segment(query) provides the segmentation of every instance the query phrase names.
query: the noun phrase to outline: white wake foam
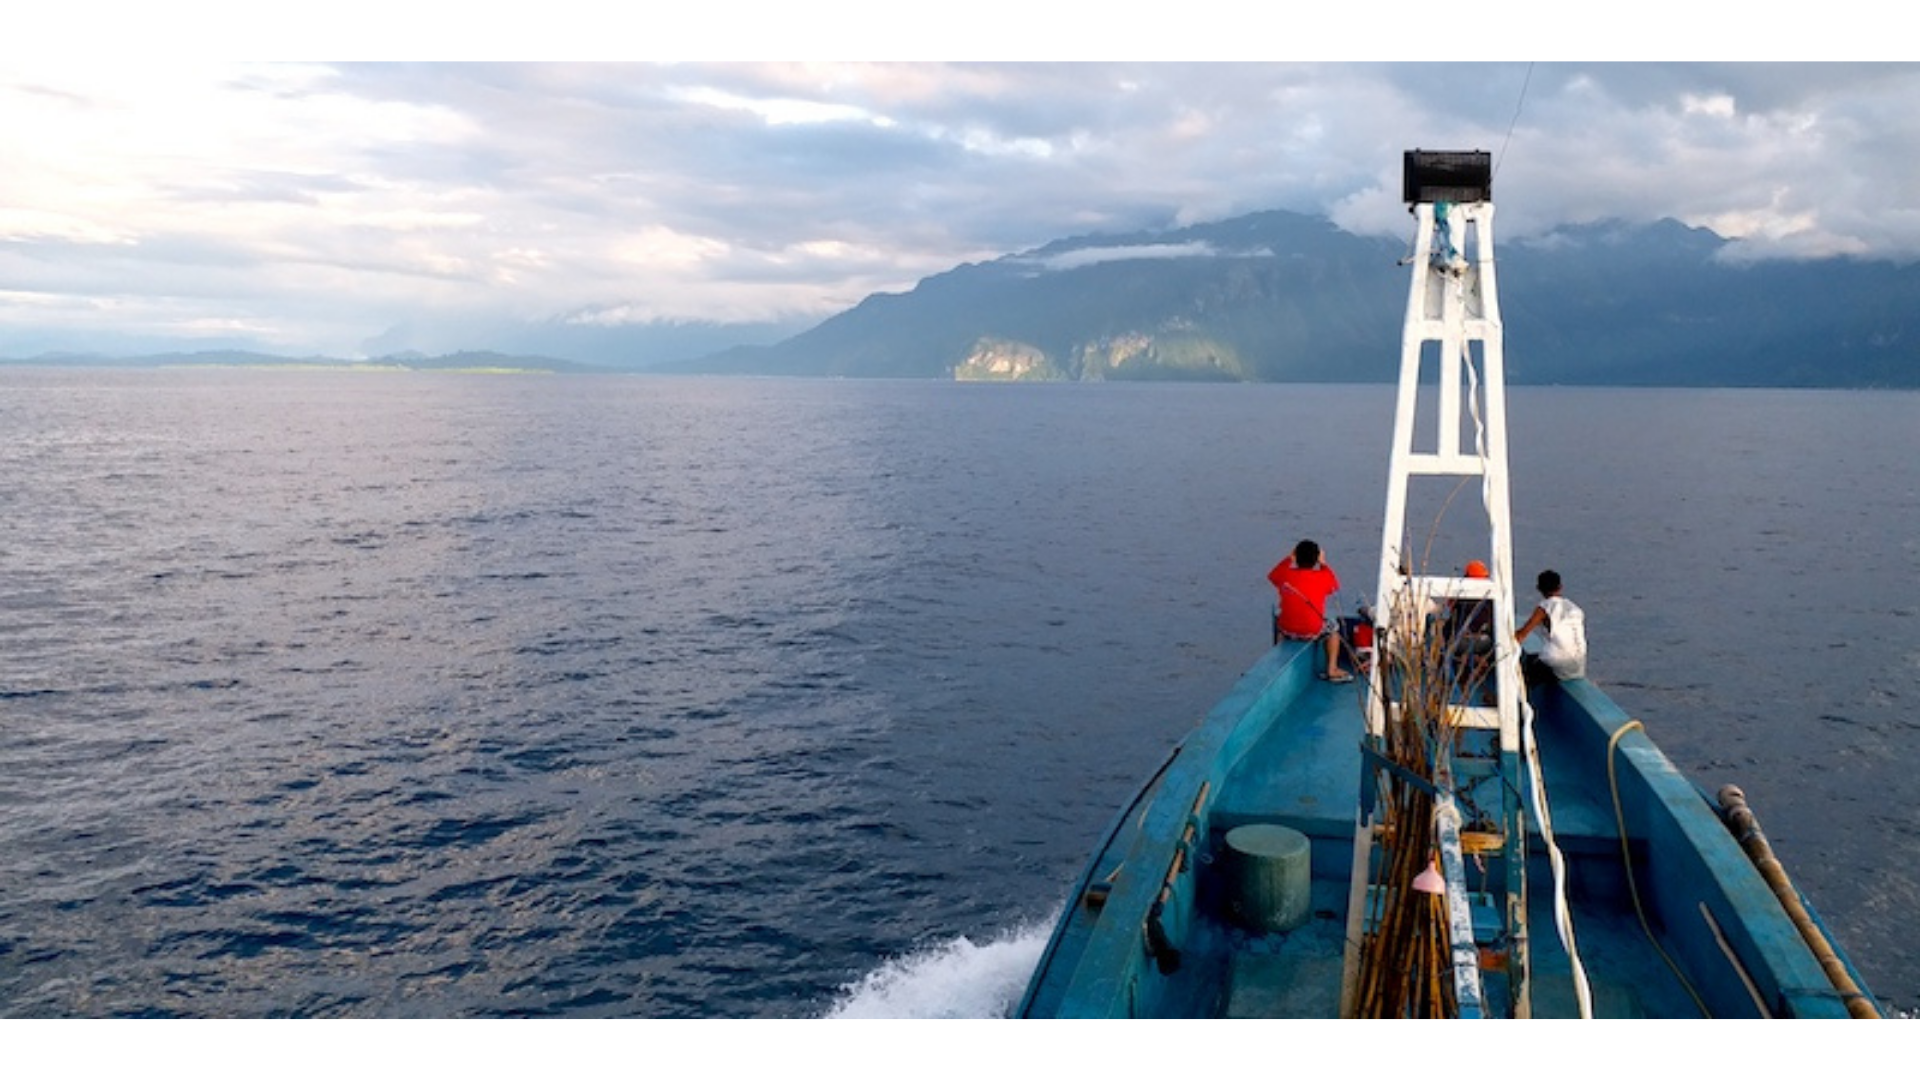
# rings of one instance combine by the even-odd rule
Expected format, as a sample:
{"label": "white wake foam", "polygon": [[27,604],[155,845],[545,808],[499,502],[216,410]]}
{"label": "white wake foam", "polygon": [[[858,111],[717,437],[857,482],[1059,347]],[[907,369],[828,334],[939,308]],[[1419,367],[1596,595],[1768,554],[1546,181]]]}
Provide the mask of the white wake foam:
{"label": "white wake foam", "polygon": [[980,945],[965,935],[889,961],[843,990],[838,1001],[826,1012],[827,1019],[936,1018],[1004,1018],[1016,1005],[1048,939],[1053,919],[1041,923],[1017,926]]}

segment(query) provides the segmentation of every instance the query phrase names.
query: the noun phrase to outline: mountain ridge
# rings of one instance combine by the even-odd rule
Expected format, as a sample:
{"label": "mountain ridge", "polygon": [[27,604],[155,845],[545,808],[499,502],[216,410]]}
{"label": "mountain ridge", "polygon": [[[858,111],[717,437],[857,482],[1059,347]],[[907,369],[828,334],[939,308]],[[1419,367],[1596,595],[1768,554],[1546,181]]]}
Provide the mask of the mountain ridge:
{"label": "mountain ridge", "polygon": [[[681,373],[967,380],[1385,382],[1396,377],[1406,281],[1407,242],[1344,232],[1324,217],[1271,210],[1182,227],[1066,237],[990,260],[964,263],[922,279],[906,291],[877,293],[806,329],[776,337],[773,324],[686,324],[653,339],[602,326],[543,351],[531,331],[481,333],[495,348],[429,356],[412,350],[367,359],[278,356],[244,348],[158,351],[131,356],[44,352],[0,364],[402,367],[423,370],[503,370],[572,373]],[[1667,218],[1648,224],[1603,220],[1500,241],[1498,269],[1508,381],[1520,384],[1873,388],[1920,388],[1920,266],[1842,257],[1810,261],[1742,261],[1740,243]]]}
{"label": "mountain ridge", "polygon": [[[783,342],[725,350],[662,370],[825,376],[1084,381],[1135,379],[1325,382],[1383,382],[1395,377],[1405,284],[1402,243],[1343,232],[1323,217],[1264,210],[1227,220],[1164,230],[1066,238],[991,261],[965,264],[923,279],[907,292],[878,294]],[[1654,223],[1594,222],[1499,244],[1499,274],[1509,379],[1519,384],[1920,387],[1920,269],[1844,258],[1804,262],[1737,262],[1738,243],[1666,218]]]}

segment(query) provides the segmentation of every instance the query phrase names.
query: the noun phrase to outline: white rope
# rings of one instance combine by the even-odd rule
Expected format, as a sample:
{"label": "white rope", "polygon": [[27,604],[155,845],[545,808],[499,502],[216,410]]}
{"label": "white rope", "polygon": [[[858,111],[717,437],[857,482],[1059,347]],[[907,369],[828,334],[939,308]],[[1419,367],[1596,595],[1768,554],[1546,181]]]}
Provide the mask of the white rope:
{"label": "white rope", "polygon": [[1523,741],[1532,783],[1534,813],[1547,849],[1554,878],[1554,901],[1555,921],[1560,941],[1568,955],[1581,1019],[1592,1019],[1590,990],[1584,966],[1575,943],[1570,911],[1566,897],[1565,864],[1553,834],[1541,765],[1534,736],[1532,708],[1524,699],[1520,703],[1523,732]]}
{"label": "white rope", "polygon": [[[1590,989],[1584,966],[1577,949],[1566,891],[1565,862],[1553,833],[1542,769],[1534,736],[1533,712],[1523,690],[1518,704],[1522,728],[1522,741],[1531,780],[1533,810],[1548,854],[1554,881],[1554,908],[1556,931],[1568,957],[1581,1019],[1592,1019]],[[1468,339],[1462,338],[1461,353],[1468,380],[1468,403],[1475,430],[1475,452],[1485,463],[1489,456],[1485,426],[1479,403],[1479,375]],[[1497,663],[1518,663],[1517,646],[1508,639],[1496,645]],[[1491,495],[1486,489],[1492,473],[1490,468],[1482,467],[1483,506]],[[1511,857],[1526,858],[1524,849]],[[1515,685],[1524,685],[1524,679],[1514,678]]]}
{"label": "white rope", "polygon": [[[1473,359],[1469,340],[1462,337],[1461,352],[1468,379],[1468,402],[1469,412],[1474,422],[1476,454],[1484,463],[1489,457],[1486,441],[1485,424],[1480,411],[1479,394],[1479,374]],[[1488,473],[1484,466],[1482,470],[1483,496],[1483,506],[1487,497],[1485,489]]]}

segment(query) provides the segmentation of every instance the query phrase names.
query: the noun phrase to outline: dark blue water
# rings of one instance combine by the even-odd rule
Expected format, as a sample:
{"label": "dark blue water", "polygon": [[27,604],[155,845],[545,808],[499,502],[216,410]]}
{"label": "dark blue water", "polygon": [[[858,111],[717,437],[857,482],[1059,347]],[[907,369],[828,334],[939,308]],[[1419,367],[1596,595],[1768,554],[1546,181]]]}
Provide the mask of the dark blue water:
{"label": "dark blue water", "polygon": [[[1358,596],[1377,547],[1390,390],[1366,388],[1062,386],[211,371],[74,372],[0,369],[0,1016],[781,1016],[994,1013],[1018,987],[1046,919],[1119,802],[1266,644],[1267,566],[1300,534],[1319,538]],[[1894,394],[1521,390],[1512,394],[1517,554],[1522,567],[1556,566],[1588,613],[1594,674],[1703,783],[1745,785],[1776,845],[1882,996],[1911,1009],[1920,993],[1920,953],[1903,926],[1920,897],[1920,633],[1920,397]]]}

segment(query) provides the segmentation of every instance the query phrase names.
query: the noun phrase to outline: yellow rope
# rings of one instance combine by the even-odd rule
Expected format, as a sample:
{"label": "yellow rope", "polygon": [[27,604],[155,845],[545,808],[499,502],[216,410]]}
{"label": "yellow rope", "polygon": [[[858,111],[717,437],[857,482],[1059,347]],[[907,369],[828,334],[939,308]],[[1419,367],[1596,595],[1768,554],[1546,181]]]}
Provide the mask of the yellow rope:
{"label": "yellow rope", "polygon": [[1674,960],[1660,944],[1645,914],[1637,889],[1617,778],[1616,749],[1619,742],[1629,732],[1637,729],[1644,732],[1644,726],[1636,719],[1630,719],[1611,736],[1607,749],[1607,762],[1609,782],[1620,840],[1623,864],[1625,868],[1631,897],[1640,923],[1650,943],[1672,971],[1682,986],[1695,1002],[1703,1017],[1712,1018],[1710,1010]]}

